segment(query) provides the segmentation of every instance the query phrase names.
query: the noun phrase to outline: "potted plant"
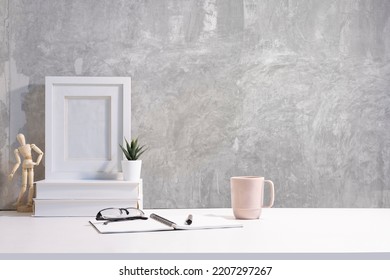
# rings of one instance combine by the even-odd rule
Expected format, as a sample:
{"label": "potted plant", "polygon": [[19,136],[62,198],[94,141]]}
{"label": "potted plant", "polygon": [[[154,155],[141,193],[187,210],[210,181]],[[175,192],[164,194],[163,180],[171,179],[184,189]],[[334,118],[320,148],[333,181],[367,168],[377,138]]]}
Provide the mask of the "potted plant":
{"label": "potted plant", "polygon": [[138,142],[138,138],[131,140],[130,145],[125,137],[126,146],[119,145],[126,158],[126,159],[122,160],[122,169],[124,177],[124,180],[129,181],[136,181],[140,180],[142,161],[138,158],[146,151],[144,146],[140,146]]}

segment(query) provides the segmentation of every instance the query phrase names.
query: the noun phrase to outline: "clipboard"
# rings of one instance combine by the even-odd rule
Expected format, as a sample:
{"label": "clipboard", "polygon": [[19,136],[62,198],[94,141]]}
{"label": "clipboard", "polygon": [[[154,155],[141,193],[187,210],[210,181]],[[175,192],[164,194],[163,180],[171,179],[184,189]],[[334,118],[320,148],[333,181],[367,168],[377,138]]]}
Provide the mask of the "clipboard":
{"label": "clipboard", "polygon": [[193,222],[189,225],[185,224],[187,217],[186,215],[176,215],[162,216],[152,213],[147,220],[138,220],[122,221],[106,223],[103,221],[90,220],[89,222],[100,234],[119,233],[131,233],[163,231],[184,230],[194,230],[213,229],[240,228],[244,225],[238,221],[215,216],[201,215],[193,215]]}

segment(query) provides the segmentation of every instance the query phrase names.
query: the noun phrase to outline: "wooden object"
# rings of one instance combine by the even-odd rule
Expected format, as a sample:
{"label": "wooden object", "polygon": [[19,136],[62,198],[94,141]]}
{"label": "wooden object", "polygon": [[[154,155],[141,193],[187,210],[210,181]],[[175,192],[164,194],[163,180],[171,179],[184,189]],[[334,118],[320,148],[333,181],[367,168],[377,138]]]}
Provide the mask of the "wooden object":
{"label": "wooden object", "polygon": [[[34,167],[38,165],[41,161],[44,153],[34,144],[26,144],[25,137],[23,134],[18,134],[16,137],[20,145],[20,147],[14,150],[16,162],[9,176],[10,181],[19,167],[22,163],[22,184],[20,192],[16,203],[17,211],[20,212],[32,212],[34,189]],[[38,154],[37,160],[34,162],[32,158],[32,150]],[[23,201],[23,199],[26,194],[28,194],[27,201],[25,204]],[[22,161],[20,156],[24,157]]]}

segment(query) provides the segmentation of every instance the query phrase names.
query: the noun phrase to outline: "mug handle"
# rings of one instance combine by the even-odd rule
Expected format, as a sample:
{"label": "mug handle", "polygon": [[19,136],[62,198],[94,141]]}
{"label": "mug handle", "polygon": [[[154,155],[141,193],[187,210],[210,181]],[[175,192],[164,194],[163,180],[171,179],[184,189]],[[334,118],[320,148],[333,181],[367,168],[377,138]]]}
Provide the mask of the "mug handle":
{"label": "mug handle", "polygon": [[[269,183],[269,185],[271,192],[270,202],[269,205],[264,206],[264,205],[261,207],[266,208],[271,208],[273,206],[274,202],[275,193],[274,189],[274,185],[272,181],[268,180],[264,180],[264,183]],[[265,185],[264,186],[265,188]]]}

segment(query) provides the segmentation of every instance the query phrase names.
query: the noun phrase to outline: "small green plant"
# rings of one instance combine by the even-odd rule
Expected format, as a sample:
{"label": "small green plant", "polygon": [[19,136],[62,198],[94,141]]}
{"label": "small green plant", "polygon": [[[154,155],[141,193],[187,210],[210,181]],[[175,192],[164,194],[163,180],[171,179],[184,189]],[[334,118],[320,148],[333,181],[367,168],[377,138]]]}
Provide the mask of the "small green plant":
{"label": "small green plant", "polygon": [[119,145],[124,154],[128,161],[129,160],[138,160],[139,157],[146,151],[145,146],[140,146],[138,143],[138,138],[134,139],[132,139],[130,145],[128,142],[125,137],[126,147],[125,149],[122,145]]}

